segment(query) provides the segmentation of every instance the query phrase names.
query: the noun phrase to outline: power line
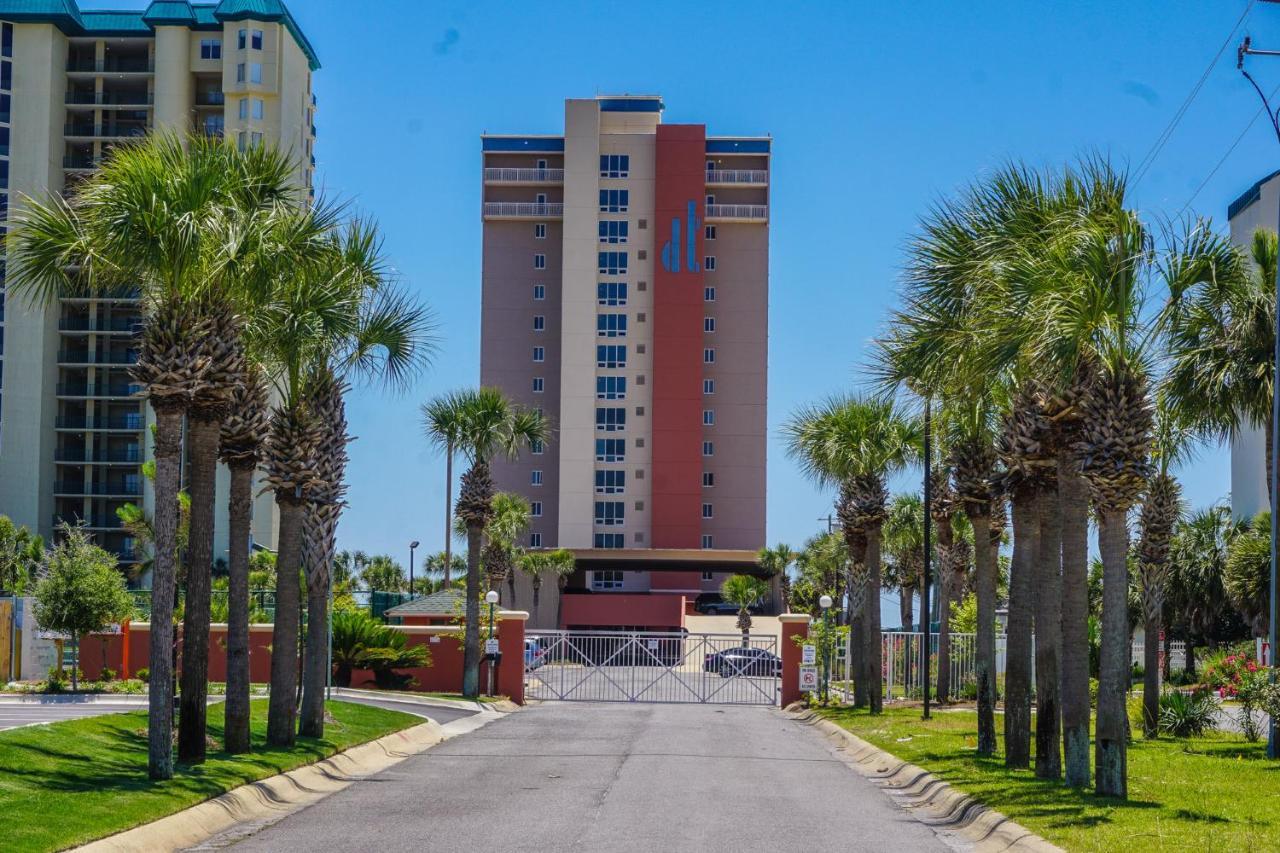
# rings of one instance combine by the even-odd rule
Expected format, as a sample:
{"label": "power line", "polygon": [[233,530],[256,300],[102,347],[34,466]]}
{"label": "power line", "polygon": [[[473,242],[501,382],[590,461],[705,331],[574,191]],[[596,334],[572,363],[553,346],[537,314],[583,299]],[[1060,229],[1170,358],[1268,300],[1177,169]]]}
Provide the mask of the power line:
{"label": "power line", "polygon": [[[1214,176],[1238,146],[1257,121],[1266,111],[1266,107],[1260,107],[1249,122],[1218,161],[1213,168],[1200,183],[1179,211],[1178,217],[1185,213],[1195,199]],[[1280,84],[1267,96],[1271,98],[1280,92]]]}
{"label": "power line", "polygon": [[1148,152],[1136,167],[1132,186],[1137,186],[1145,176],[1204,85],[1218,61],[1232,41],[1237,31],[1245,20],[1257,0],[1249,0],[1243,12],[1224,41],[1174,115]]}

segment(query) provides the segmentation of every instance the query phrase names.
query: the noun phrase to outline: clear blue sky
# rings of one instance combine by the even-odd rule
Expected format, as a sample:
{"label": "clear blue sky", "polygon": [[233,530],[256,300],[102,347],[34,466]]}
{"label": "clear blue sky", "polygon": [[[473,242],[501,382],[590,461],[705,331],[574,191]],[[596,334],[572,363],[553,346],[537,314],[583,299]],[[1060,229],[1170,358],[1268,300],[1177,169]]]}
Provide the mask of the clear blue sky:
{"label": "clear blue sky", "polygon": [[[768,537],[799,545],[829,510],[830,500],[798,476],[782,453],[776,430],[795,406],[861,381],[859,366],[895,295],[904,241],[929,203],[1010,157],[1050,166],[1095,149],[1134,166],[1147,154],[1244,11],[1248,0],[1114,0],[884,3],[664,2],[616,7],[599,2],[492,5],[398,0],[291,0],[291,9],[320,54],[317,160],[321,185],[380,219],[396,269],[437,311],[443,341],[434,367],[405,395],[357,392],[348,404],[352,431],[349,502],[338,544],[404,558],[408,540],[420,539],[425,552],[442,548],[443,463],[421,436],[417,405],[438,392],[478,382],[481,231],[480,132],[560,133],[564,99],[606,93],[657,93],[665,98],[667,122],[704,122],[712,134],[773,134]],[[1235,41],[1247,30],[1261,47],[1280,47],[1280,5],[1258,2],[1135,193],[1136,204],[1147,214],[1178,214],[1258,110],[1257,98],[1235,69]],[[1277,166],[1280,150],[1264,117],[1259,119],[1200,192],[1192,208],[1224,223],[1228,202]],[[1188,499],[1200,506],[1228,495],[1227,452],[1212,448],[1183,472]],[[1254,63],[1265,87],[1280,86],[1280,59]],[[143,5],[95,0],[94,7]]]}

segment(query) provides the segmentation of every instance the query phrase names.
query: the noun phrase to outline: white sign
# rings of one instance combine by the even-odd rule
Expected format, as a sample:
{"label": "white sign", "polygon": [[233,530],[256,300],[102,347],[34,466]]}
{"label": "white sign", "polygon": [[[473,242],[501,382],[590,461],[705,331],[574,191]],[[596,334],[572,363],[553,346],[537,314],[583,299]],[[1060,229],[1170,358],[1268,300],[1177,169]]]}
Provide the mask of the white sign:
{"label": "white sign", "polygon": [[659,650],[658,649],[659,644],[657,639],[647,639],[647,646],[648,650],[653,651]]}
{"label": "white sign", "polygon": [[802,659],[801,663],[804,665],[812,665],[816,664],[816,647],[810,644],[802,645]]}
{"label": "white sign", "polygon": [[495,639],[490,639],[485,641],[485,655],[495,655],[499,653],[499,640]]}
{"label": "white sign", "polygon": [[801,666],[799,669],[799,689],[803,692],[815,692],[818,688],[818,668],[815,666]]}

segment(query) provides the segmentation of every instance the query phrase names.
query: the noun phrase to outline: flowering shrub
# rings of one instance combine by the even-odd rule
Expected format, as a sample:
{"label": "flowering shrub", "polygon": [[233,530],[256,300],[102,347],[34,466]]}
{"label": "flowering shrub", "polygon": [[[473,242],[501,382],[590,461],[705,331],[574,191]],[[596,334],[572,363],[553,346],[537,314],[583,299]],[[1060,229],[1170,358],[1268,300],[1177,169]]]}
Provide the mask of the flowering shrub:
{"label": "flowering shrub", "polygon": [[1246,654],[1233,654],[1227,656],[1218,662],[1208,667],[1205,673],[1205,683],[1216,689],[1222,698],[1235,698],[1245,680],[1259,671],[1258,663]]}
{"label": "flowering shrub", "polygon": [[1262,737],[1262,722],[1254,713],[1259,710],[1273,715],[1280,711],[1280,685],[1271,683],[1271,670],[1267,667],[1255,667],[1245,672],[1235,689],[1235,695],[1240,703],[1239,721],[1242,732],[1250,742],[1257,742]]}

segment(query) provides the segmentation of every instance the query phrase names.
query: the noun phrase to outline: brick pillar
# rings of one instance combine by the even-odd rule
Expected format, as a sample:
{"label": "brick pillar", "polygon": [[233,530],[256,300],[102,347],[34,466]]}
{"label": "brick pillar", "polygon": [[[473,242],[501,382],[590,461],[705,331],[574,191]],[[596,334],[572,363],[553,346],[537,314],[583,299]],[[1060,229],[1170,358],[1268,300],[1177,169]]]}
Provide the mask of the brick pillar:
{"label": "brick pillar", "polygon": [[502,657],[497,674],[497,691],[506,695],[518,705],[524,705],[524,654],[525,624],[529,617],[529,613],[525,611],[501,611],[497,614],[499,647]]}
{"label": "brick pillar", "polygon": [[808,638],[811,615],[788,613],[780,615],[782,648],[780,654],[782,662],[781,675],[781,706],[785,707],[804,698],[799,686],[799,673],[802,657],[801,642]]}

